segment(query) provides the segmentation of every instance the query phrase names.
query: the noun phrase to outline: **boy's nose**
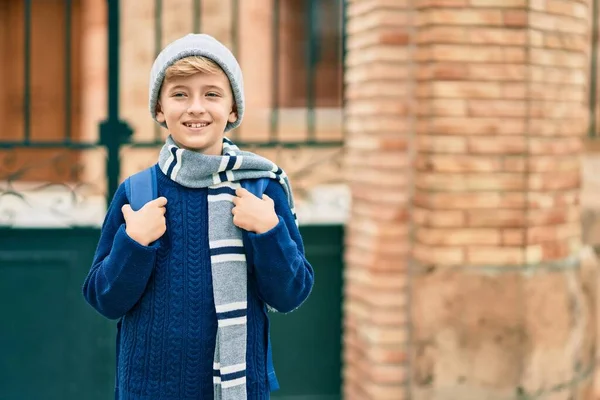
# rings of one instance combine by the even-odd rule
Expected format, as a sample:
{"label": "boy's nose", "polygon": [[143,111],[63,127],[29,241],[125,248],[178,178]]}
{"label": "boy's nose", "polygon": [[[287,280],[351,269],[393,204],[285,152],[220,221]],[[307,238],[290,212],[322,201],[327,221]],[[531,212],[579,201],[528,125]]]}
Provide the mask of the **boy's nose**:
{"label": "boy's nose", "polygon": [[194,99],[190,104],[187,111],[190,114],[200,114],[204,112],[205,112],[205,108],[201,99]]}

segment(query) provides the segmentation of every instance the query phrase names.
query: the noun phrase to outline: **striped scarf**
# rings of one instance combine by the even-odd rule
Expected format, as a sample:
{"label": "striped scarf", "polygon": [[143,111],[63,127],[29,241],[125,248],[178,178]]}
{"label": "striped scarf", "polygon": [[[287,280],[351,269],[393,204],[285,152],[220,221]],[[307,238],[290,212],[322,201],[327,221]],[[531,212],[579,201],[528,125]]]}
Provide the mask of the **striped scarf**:
{"label": "striped scarf", "polygon": [[193,188],[208,188],[209,245],[210,249],[214,299],[218,325],[213,367],[214,400],[246,400],[247,293],[247,270],[246,257],[242,239],[242,230],[234,225],[231,211],[236,189],[241,186],[239,182],[245,179],[268,178],[277,180],[284,188],[292,211],[295,217],[293,197],[290,183],[284,171],[272,162],[251,152],[242,151],[226,137],[223,141],[223,151],[221,156],[211,156],[179,148],[170,135],[159,154],[159,167],[165,175],[183,186]]}

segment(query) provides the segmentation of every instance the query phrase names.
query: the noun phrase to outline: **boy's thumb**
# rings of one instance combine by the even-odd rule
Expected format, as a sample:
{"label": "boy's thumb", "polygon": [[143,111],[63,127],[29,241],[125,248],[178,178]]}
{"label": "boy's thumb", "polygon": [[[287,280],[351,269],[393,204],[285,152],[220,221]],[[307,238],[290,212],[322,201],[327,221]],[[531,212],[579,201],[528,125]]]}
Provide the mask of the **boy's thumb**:
{"label": "boy's thumb", "polygon": [[123,216],[126,218],[134,212],[129,204],[125,204],[124,206],[123,204],[122,210]]}

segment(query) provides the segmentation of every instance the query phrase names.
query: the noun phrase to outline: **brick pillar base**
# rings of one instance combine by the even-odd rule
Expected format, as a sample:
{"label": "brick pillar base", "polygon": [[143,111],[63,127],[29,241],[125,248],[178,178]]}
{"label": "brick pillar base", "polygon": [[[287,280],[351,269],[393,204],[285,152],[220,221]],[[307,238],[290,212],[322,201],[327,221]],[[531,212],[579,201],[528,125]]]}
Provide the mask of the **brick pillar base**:
{"label": "brick pillar base", "polygon": [[347,398],[476,400],[548,398],[590,399],[594,360],[596,271],[580,267],[579,171],[581,139],[586,127],[586,97],[590,14],[588,1],[462,0],[354,1],[349,5],[347,76],[348,181],[353,189],[353,213],[348,227],[346,288],[345,391]]}

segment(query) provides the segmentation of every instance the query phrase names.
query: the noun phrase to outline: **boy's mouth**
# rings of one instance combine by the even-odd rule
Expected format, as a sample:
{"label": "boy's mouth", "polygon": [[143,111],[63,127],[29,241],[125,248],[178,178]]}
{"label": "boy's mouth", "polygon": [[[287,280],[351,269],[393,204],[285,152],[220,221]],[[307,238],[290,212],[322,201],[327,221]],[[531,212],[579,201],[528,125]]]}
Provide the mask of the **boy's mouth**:
{"label": "boy's mouth", "polygon": [[189,123],[185,122],[184,125],[189,128],[197,129],[205,127],[209,125],[210,124],[206,122],[198,123]]}

